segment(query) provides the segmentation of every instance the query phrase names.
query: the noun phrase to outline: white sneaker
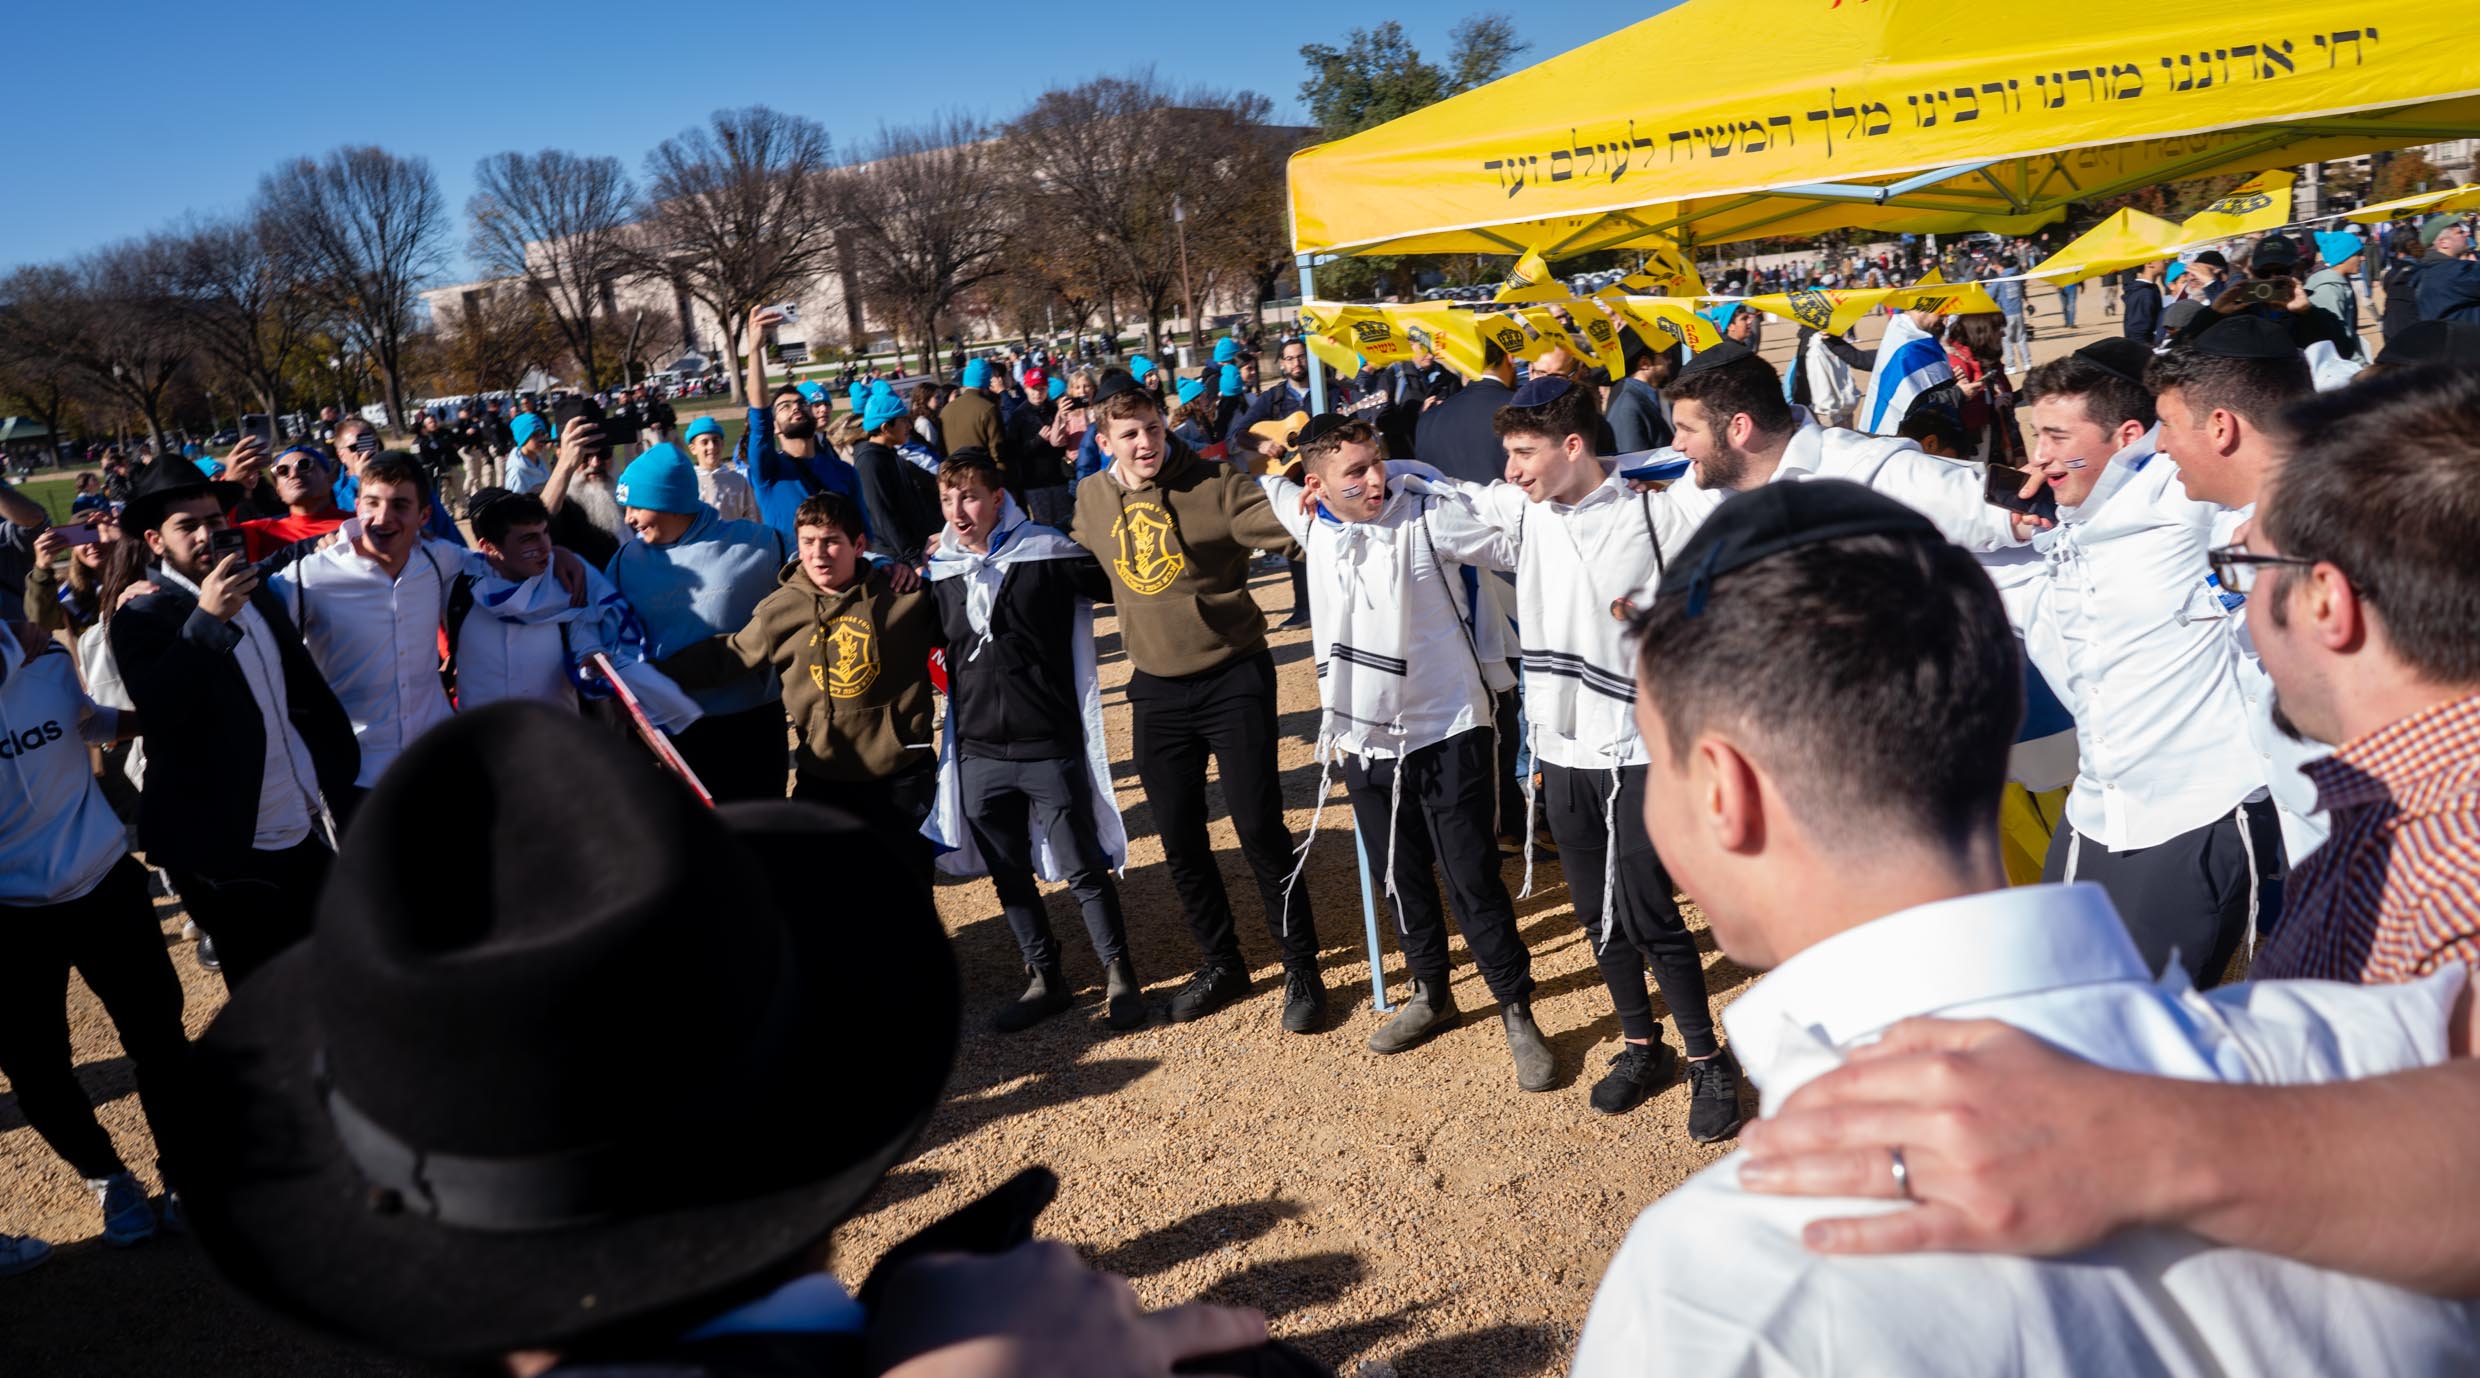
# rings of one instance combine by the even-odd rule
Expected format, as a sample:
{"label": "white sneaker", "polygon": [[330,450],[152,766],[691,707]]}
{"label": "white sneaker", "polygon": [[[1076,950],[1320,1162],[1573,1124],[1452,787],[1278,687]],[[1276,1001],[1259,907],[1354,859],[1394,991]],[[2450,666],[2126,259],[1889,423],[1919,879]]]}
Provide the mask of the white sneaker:
{"label": "white sneaker", "polygon": [[103,1241],[111,1247],[129,1247],[152,1237],[157,1231],[157,1221],[145,1190],[130,1173],[124,1171],[103,1179],[87,1179],[86,1185],[96,1193],[104,1215]]}
{"label": "white sneaker", "polygon": [[47,1261],[52,1252],[51,1246],[44,1240],[31,1236],[19,1236],[0,1233],[0,1277],[12,1276],[30,1271]]}

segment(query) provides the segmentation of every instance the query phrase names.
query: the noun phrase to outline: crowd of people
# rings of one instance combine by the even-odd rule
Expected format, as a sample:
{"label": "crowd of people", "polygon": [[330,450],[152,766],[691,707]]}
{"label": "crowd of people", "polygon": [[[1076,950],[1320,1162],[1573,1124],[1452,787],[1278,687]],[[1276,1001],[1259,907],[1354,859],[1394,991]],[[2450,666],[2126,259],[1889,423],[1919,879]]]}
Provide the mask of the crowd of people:
{"label": "crowd of people", "polygon": [[[2,656],[0,1061],[29,1124],[94,1189],[107,1244],[190,1229],[233,1283],[286,1313],[383,1349],[559,1372],[656,1363],[694,1372],[1319,1372],[1250,1314],[1209,1306],[1143,1314],[1124,1285],[1028,1238],[1054,1183],[1023,1176],[900,1249],[854,1292],[818,1271],[822,1246],[927,1122],[968,1017],[1010,1035],[1066,1014],[1093,985],[1108,1028],[1202,1021],[1256,994],[1245,930],[1211,844],[1213,774],[1283,976],[1269,1012],[1292,1035],[1332,1030],[1307,871],[1336,774],[1396,932],[1413,992],[1365,1044],[1401,1056],[1458,1024],[1448,911],[1491,998],[1520,1091],[1559,1088],[1516,907],[1555,858],[1620,1034],[1582,1100],[1615,1116],[1684,1081],[1691,1140],[1739,1136],[1755,1081],[1767,1114],[1746,1147],[1647,1210],[1613,1261],[1583,1331],[1575,1371],[2291,1372],[2460,1372],[2480,1361],[2462,1131],[2480,1120],[2466,975],[2480,936],[2480,320],[2468,229],[2443,216],[2411,229],[2426,255],[2364,347],[2348,235],[2281,236],[2134,274],[2118,333],[2033,367],[2019,289],[1992,315],[1896,312],[1876,347],[1802,328],[1785,369],[1761,355],[1757,311],[1718,307],[1712,348],[1632,338],[1615,379],[1559,346],[1459,373],[1435,355],[1323,377],[1306,340],[1220,340],[1201,374],[1011,353],[964,360],[956,383],[775,383],[751,312],[742,434],[636,393],[423,416],[406,451],[345,416],[320,440],[104,468],[62,526],[0,484],[22,655]],[[1134,760],[1193,952],[1133,947],[1118,888],[1129,850],[1104,737],[1094,614],[1117,615]],[[1253,582],[1261,553],[1288,558],[1319,697],[1317,806],[1296,833],[1277,772],[1278,670]],[[63,995],[75,968],[120,1032],[159,1151],[160,1204],[117,1155],[72,1074]],[[1027,984],[994,1009],[966,1010],[933,896],[939,875],[990,875]],[[194,1048],[152,897],[177,895],[230,997]],[[1757,983],[1717,1019],[1682,895]],[[1066,886],[1094,958],[1090,980],[1052,932],[1042,882]],[[2040,874],[2009,877],[2006,831],[2030,818]],[[0,1275],[42,1263],[42,1240],[0,1235]],[[647,1118],[624,1083],[645,1077],[684,1102]],[[822,923],[816,875],[849,878]],[[1155,1008],[1146,971],[1188,971]]]}

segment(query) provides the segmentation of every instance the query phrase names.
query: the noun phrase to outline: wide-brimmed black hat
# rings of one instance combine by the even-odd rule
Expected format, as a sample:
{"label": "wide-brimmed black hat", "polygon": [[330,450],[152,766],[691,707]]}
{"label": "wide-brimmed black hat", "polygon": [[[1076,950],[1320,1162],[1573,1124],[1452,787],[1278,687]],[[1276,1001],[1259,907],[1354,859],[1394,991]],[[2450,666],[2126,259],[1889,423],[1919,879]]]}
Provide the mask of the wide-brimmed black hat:
{"label": "wide-brimmed black hat", "polygon": [[712,810],[613,737],[541,704],[506,702],[454,717],[400,757],[355,817],[308,938],[244,983],[196,1046],[170,1160],[197,1239],[236,1285],[300,1320],[399,1353],[459,1358],[568,1345],[593,1331],[695,1320],[697,1305],[745,1295],[815,1247],[907,1150],[939,1098],[958,1040],[959,979],[927,890],[858,822],[808,805],[777,801]]}
{"label": "wide-brimmed black hat", "polygon": [[202,496],[212,496],[228,511],[244,497],[244,489],[237,483],[210,479],[192,460],[174,453],[159,457],[136,475],[123,514],[124,526],[132,532],[151,530],[160,525],[166,508],[176,502]]}

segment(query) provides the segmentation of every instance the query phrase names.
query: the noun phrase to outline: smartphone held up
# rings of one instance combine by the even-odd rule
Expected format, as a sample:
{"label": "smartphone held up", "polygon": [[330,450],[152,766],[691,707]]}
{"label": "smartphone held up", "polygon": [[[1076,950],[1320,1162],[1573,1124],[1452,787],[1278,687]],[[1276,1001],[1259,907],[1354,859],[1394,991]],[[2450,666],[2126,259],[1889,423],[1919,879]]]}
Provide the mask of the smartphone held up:
{"label": "smartphone held up", "polygon": [[2032,482],[2032,474],[2025,469],[1992,463],[1987,466],[1983,499],[1989,504],[2017,514],[2035,517],[2052,522],[2056,521],[2056,499],[2045,488],[2027,499],[2022,493]]}

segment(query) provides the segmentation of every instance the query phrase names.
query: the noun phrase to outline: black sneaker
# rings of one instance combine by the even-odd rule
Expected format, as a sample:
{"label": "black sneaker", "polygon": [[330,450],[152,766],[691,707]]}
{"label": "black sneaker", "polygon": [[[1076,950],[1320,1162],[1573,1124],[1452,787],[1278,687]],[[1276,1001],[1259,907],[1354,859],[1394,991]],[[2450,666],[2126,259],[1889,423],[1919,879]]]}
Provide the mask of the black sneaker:
{"label": "black sneaker", "polygon": [[1327,1009],[1326,992],[1321,979],[1313,969],[1295,969],[1287,972],[1282,1027],[1289,1033],[1302,1034],[1316,1031],[1324,1021]]}
{"label": "black sneaker", "polygon": [[1623,1043],[1621,1050],[1610,1062],[1611,1070],[1594,1085],[1590,1094],[1590,1104],[1595,1111],[1613,1115],[1625,1113],[1644,1101],[1657,1087],[1668,1082],[1672,1075],[1675,1056],[1667,1045],[1657,1040],[1649,1044]]}
{"label": "black sneaker", "polygon": [[1708,1143],[1734,1138],[1746,1119],[1741,1109],[1739,1068],[1732,1053],[1727,1048],[1710,1058],[1685,1062],[1685,1075],[1690,1087],[1689,1136],[1694,1141]]}
{"label": "black sneaker", "polygon": [[1250,988],[1249,978],[1244,971],[1211,963],[1198,971],[1170,1002],[1169,1017],[1175,1023],[1192,1021],[1209,1015],[1247,994]]}

